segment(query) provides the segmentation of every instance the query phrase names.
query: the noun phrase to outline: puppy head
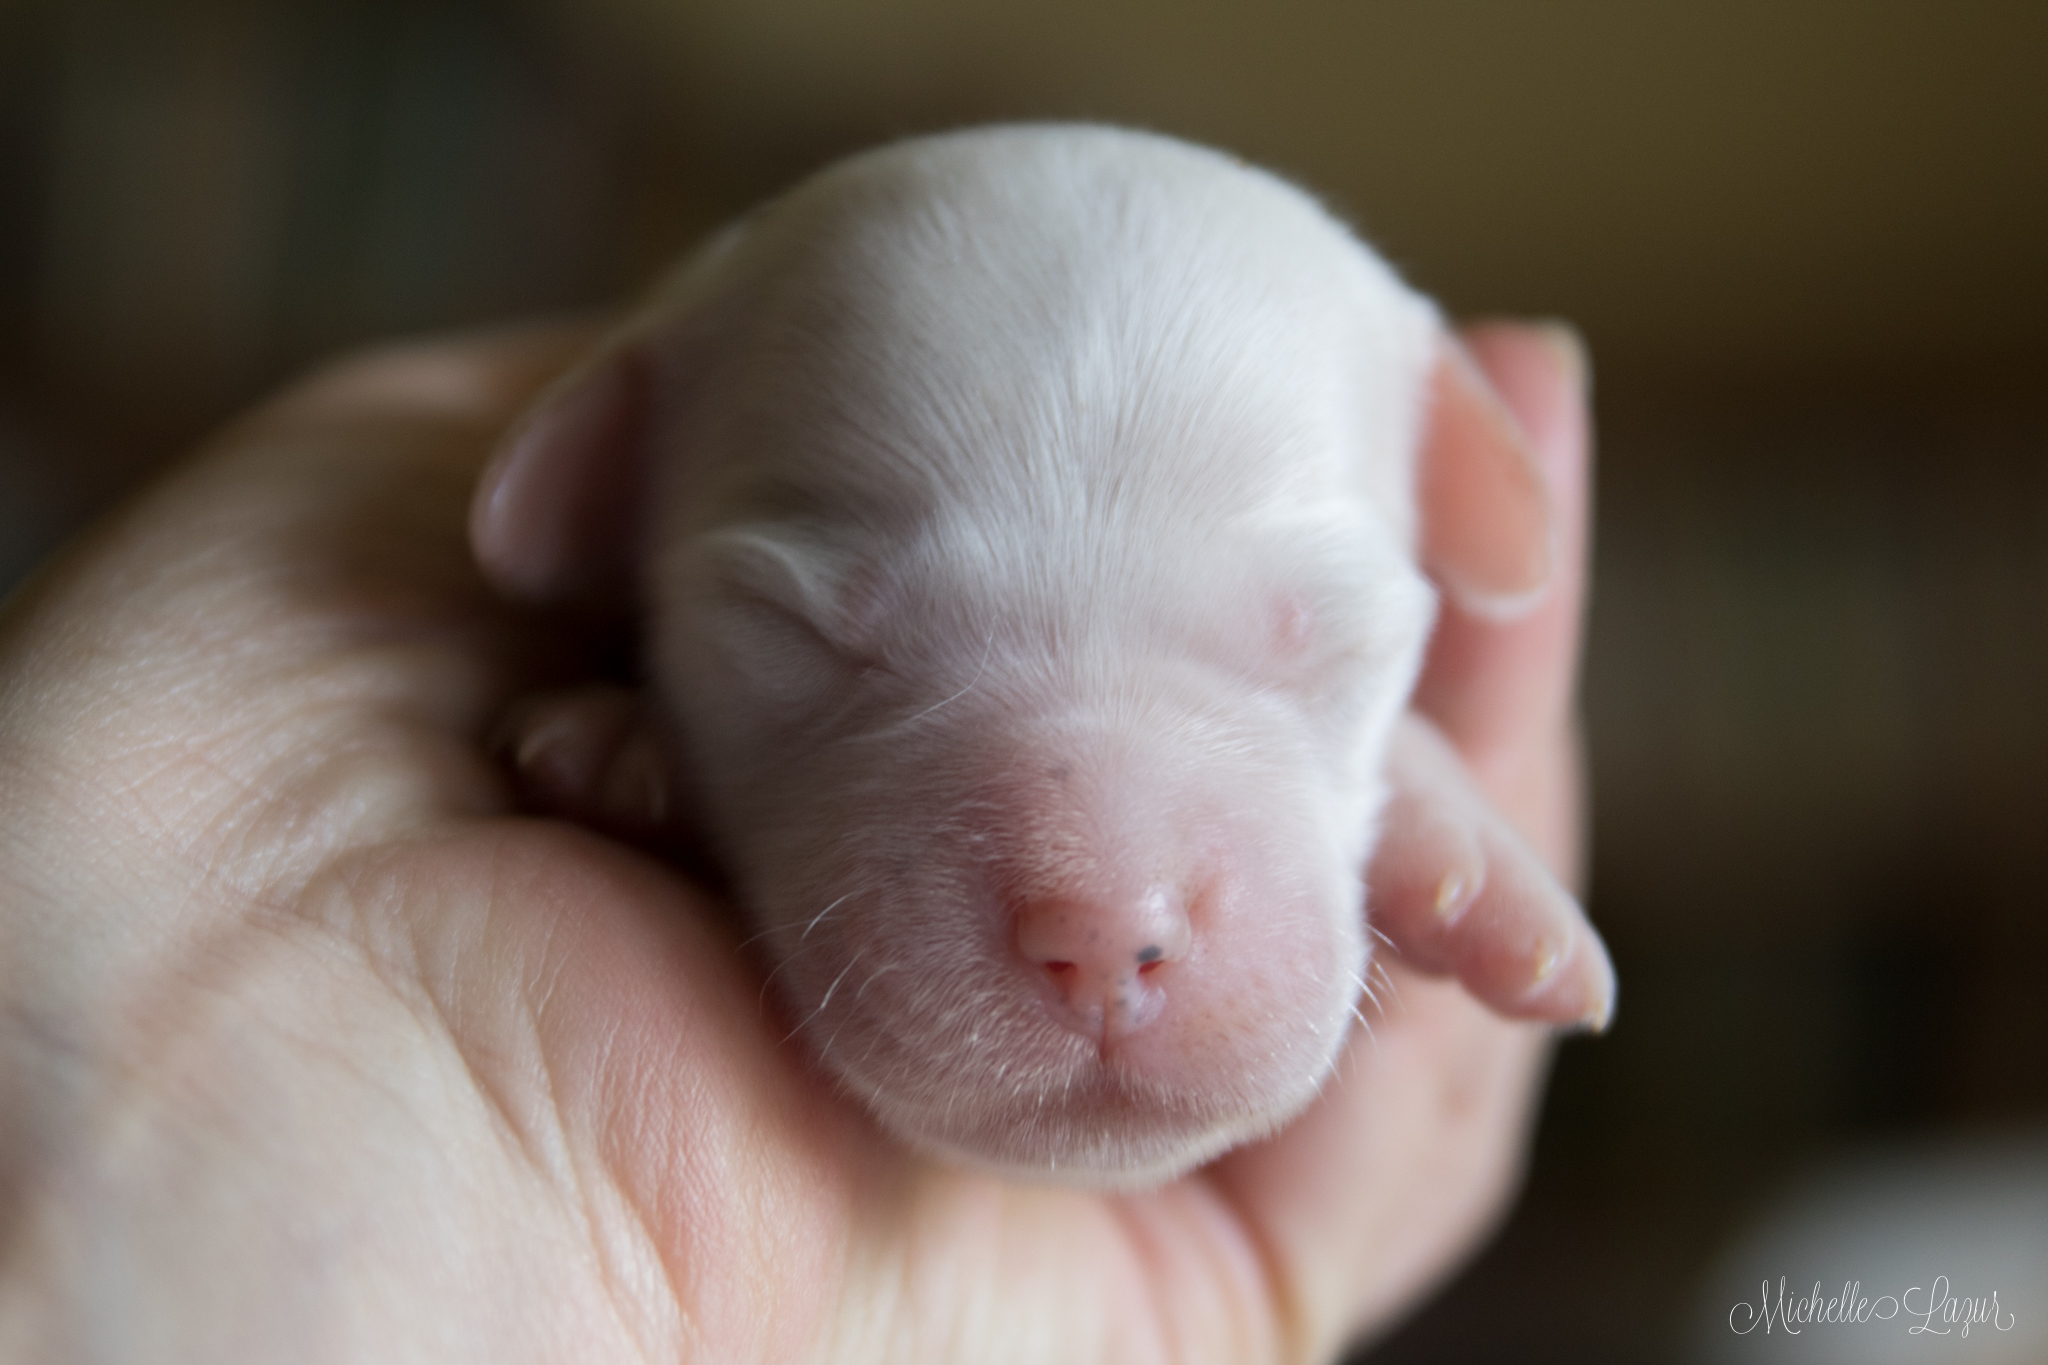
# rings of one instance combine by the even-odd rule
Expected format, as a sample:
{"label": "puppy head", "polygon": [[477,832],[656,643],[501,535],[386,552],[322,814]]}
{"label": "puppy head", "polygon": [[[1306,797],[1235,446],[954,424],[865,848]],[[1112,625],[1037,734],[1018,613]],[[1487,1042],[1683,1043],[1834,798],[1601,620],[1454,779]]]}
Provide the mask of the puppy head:
{"label": "puppy head", "polygon": [[707,817],[797,1033],[884,1124],[915,1146],[1001,1168],[1106,1185],[1149,1184],[1280,1123],[1311,1097],[1345,1036],[1367,958],[1359,886],[1379,801],[1378,758],[1416,669],[1434,598],[1414,564],[1463,589],[1509,594],[1546,570],[1542,484],[1496,402],[1438,332],[1434,312],[1299,191],[1208,152],[1107,130],[1000,130],[907,144],[841,166],[719,240],[522,426],[481,488],[472,525],[485,572],[527,598],[644,594],[651,662]]}

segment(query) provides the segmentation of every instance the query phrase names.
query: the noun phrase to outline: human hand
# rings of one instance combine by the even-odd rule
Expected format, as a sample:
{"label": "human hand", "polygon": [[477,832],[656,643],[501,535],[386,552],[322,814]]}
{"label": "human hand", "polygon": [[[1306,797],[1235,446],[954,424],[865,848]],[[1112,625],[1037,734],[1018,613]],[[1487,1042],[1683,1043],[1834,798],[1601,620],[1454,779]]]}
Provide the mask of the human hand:
{"label": "human hand", "polygon": [[[1010,1185],[906,1156],[825,1088],[762,1015],[759,986],[710,897],[635,850],[563,823],[519,818],[484,740],[509,698],[588,667],[573,630],[500,607],[481,589],[462,536],[469,486],[502,426],[587,337],[533,334],[388,352],[326,373],[252,416],[57,564],[0,619],[0,1112],[1,1346],[54,1357],[478,1359],[661,1356],[714,1360],[1043,1358],[1314,1359],[1395,1312],[1472,1241],[1512,1183],[1544,1046],[1540,1031],[1503,1022],[1458,986],[1393,967],[1398,994],[1315,1107],[1284,1133],[1157,1192],[1120,1198]],[[1568,703],[1579,594],[1573,573],[1532,617],[1511,626],[1447,619],[1420,697],[1502,810],[1555,868],[1568,872],[1577,806]],[[1479,916],[1531,871],[1482,812],[1443,836],[1465,769],[1413,737],[1373,897],[1395,921],[1436,894],[1446,856],[1487,859]],[[1473,350],[1528,428],[1566,514],[1565,565],[1576,566],[1585,442],[1574,375],[1540,336],[1498,328],[1473,334]]]}

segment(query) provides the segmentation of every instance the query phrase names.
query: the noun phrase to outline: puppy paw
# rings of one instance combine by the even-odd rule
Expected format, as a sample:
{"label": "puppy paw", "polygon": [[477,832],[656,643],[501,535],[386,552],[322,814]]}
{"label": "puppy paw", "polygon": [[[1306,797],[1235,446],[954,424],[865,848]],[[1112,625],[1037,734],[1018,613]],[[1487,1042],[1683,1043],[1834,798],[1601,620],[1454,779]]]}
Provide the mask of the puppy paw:
{"label": "puppy paw", "polygon": [[1393,789],[1385,813],[1381,841],[1367,876],[1370,921],[1406,963],[1428,974],[1454,976],[1476,998],[1500,1015],[1602,1032],[1613,1017],[1616,975],[1604,944],[1576,900],[1481,794],[1450,745],[1427,722],[1405,718],[1390,750],[1388,774]]}
{"label": "puppy paw", "polygon": [[678,788],[666,743],[641,694],[614,686],[598,685],[523,697],[509,709],[497,733],[495,747],[511,764],[522,805],[639,840],[655,839],[678,824]]}

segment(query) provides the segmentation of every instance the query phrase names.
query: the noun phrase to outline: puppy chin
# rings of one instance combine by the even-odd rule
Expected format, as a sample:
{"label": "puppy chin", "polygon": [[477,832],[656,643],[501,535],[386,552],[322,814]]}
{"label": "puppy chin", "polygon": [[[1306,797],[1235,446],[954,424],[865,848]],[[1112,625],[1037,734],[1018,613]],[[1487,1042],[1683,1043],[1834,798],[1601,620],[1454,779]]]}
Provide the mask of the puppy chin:
{"label": "puppy chin", "polygon": [[[1313,1026],[1297,1014],[1288,1030],[1243,1039],[1237,1049],[1206,1048],[1175,1031],[1171,1017],[1106,1054],[1097,1042],[1013,1018],[1001,1023],[985,1018],[955,1046],[875,1063],[890,1047],[849,1046],[841,1057],[860,1056],[867,1065],[833,1065],[839,1080],[891,1134],[921,1153],[1012,1179],[1059,1183],[1109,1191],[1136,1191],[1171,1181],[1242,1143],[1270,1135],[1313,1102],[1349,1035],[1350,1005],[1333,999]],[[833,1024],[841,1042],[861,1043],[862,1022],[846,1018]]]}
{"label": "puppy chin", "polygon": [[867,1102],[878,1121],[897,1139],[925,1155],[1013,1181],[1062,1185],[1118,1193],[1145,1191],[1178,1179],[1239,1145],[1271,1135],[1306,1107],[1320,1090],[1312,1080],[1261,1109],[1220,1114],[1189,1112],[1184,1105],[1149,1106],[1140,1102],[1102,1107],[1058,1103],[1024,1113],[1004,1111],[977,1113],[927,1111],[876,1097]]}

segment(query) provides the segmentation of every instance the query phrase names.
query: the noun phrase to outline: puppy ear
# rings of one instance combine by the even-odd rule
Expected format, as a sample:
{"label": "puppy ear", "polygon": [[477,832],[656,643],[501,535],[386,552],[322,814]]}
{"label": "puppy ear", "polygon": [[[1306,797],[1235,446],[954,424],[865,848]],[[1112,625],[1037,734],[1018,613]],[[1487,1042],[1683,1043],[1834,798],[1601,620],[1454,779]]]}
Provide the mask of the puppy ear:
{"label": "puppy ear", "polygon": [[1418,475],[1422,567],[1469,613],[1496,619],[1513,619],[1534,608],[1547,590],[1555,568],[1554,516],[1545,479],[1517,422],[1460,343],[1445,332],[1433,372]]}
{"label": "puppy ear", "polygon": [[608,346],[553,384],[509,433],[479,483],[470,511],[470,541],[481,569],[495,588],[513,598],[536,603],[615,602],[631,595],[643,485],[648,361],[639,338]]}

